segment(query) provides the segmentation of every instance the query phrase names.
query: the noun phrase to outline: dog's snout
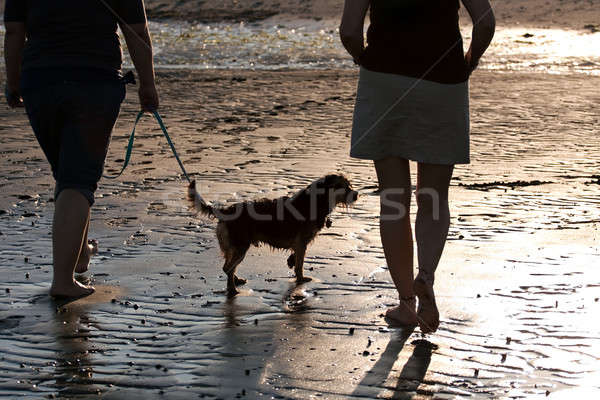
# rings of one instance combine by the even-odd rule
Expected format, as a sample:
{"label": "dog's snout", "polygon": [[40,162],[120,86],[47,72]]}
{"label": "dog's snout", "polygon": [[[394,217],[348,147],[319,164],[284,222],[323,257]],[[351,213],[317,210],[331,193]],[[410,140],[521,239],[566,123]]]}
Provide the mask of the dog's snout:
{"label": "dog's snout", "polygon": [[352,191],[352,192],[350,197],[352,202],[355,202],[358,198],[358,192],[356,191]]}

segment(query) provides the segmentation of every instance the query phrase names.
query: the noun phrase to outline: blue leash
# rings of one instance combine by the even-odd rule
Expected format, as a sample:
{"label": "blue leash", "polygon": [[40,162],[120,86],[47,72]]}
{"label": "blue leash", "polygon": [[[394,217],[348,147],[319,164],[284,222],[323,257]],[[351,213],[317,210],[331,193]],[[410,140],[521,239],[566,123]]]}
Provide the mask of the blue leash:
{"label": "blue leash", "polygon": [[[124,164],[121,170],[118,174],[113,176],[103,175],[106,179],[115,179],[121,176],[127,167],[131,157],[133,147],[136,128],[141,118],[144,114],[144,111],[140,111],[137,116],[130,136],[126,152]],[[173,143],[168,133],[166,128],[160,115],[157,111],[153,111],[153,115],[157,121],[167,141],[170,146],[173,153],[187,181],[191,183],[191,180],[185,169],[183,164],[180,159]]]}

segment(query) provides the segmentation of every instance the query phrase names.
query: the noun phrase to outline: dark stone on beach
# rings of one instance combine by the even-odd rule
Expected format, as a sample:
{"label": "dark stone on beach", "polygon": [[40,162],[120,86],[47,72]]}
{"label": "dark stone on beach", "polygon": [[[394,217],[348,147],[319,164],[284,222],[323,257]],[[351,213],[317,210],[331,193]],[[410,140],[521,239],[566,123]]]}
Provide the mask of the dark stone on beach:
{"label": "dark stone on beach", "polygon": [[369,356],[370,354],[370,352],[366,350],[364,351],[363,351],[362,355],[365,356]]}
{"label": "dark stone on beach", "polygon": [[138,310],[139,308],[140,307],[136,304],[133,306],[134,310]]}
{"label": "dark stone on beach", "polygon": [[506,339],[506,343],[507,345],[510,344],[512,339],[510,338],[512,337],[507,337]]}
{"label": "dark stone on beach", "polygon": [[143,324],[147,323],[146,322],[145,319],[142,319],[141,322]]}
{"label": "dark stone on beach", "polygon": [[30,274],[28,273],[26,273],[25,276],[26,279],[29,279],[30,278]]}
{"label": "dark stone on beach", "polygon": [[356,329],[352,327],[350,328],[349,329],[349,335],[353,335],[355,330]]}
{"label": "dark stone on beach", "polygon": [[255,319],[254,321],[254,325],[258,325],[258,319]]}
{"label": "dark stone on beach", "polygon": [[111,303],[113,303],[113,304],[117,302],[117,301],[114,297],[112,300],[111,298]]}
{"label": "dark stone on beach", "polygon": [[535,37],[534,36],[534,34],[526,33],[522,35],[522,37],[527,38]]}
{"label": "dark stone on beach", "polygon": [[245,375],[248,376],[250,375],[250,370],[248,369],[245,370]]}
{"label": "dark stone on beach", "polygon": [[24,260],[25,263],[28,263],[29,262],[29,258],[27,257],[25,257]]}
{"label": "dark stone on beach", "polygon": [[158,364],[154,367],[157,369],[160,369],[164,367],[160,364]]}
{"label": "dark stone on beach", "polygon": [[7,288],[5,289],[6,293],[10,293],[10,288]]}

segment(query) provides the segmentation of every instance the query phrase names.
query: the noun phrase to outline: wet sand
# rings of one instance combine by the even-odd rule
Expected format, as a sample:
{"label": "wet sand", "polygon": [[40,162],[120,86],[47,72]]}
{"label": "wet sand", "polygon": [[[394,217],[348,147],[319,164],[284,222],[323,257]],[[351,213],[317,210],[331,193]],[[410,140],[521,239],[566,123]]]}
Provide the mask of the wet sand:
{"label": "wet sand", "polygon": [[[305,268],[314,281],[297,287],[286,264],[287,253],[252,248],[238,271],[249,282],[239,297],[227,301],[213,222],[196,216],[185,199],[185,183],[159,129],[148,116],[138,131],[132,164],[118,181],[101,181],[90,234],[100,242],[100,254],[94,258],[87,278],[99,289],[93,296],[68,304],[52,302],[47,295],[51,273],[50,240],[52,182],[43,155],[34,141],[24,114],[1,107],[0,251],[0,393],[10,398],[82,398],[131,399],[250,398],[339,399],[358,398],[538,398],[597,397],[599,392],[600,326],[596,320],[600,308],[599,233],[600,219],[598,129],[599,78],[590,76],[478,72],[472,80],[472,165],[458,167],[452,182],[452,228],[435,283],[443,320],[437,333],[426,336],[388,326],[380,315],[396,298],[379,243],[375,174],[370,163],[348,158],[349,132],[357,72],[341,71],[184,71],[159,73],[162,113],[188,170],[193,173],[205,198],[223,203],[293,192],[325,172],[344,171],[362,195],[355,207],[335,212],[332,223],[309,248]],[[115,131],[107,165],[109,174],[117,171],[137,108],[135,89],[130,89]]]}

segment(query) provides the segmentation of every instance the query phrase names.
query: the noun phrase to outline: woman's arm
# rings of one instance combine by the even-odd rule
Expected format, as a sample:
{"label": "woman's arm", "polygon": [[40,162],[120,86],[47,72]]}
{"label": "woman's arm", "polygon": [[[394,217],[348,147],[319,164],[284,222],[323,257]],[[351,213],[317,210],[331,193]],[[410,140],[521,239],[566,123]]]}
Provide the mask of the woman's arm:
{"label": "woman's arm", "polygon": [[133,24],[121,27],[131,57],[139,76],[140,84],[139,93],[140,103],[142,110],[151,112],[156,110],[159,105],[159,100],[155,85],[155,80],[153,60],[153,54],[151,40],[146,22],[145,23]]}
{"label": "woman's arm", "polygon": [[26,32],[25,24],[21,22],[5,22],[5,28],[6,30],[4,44],[4,54],[5,58],[7,79],[5,92],[8,104],[12,108],[19,107],[23,105],[20,95],[19,85],[21,70],[21,65],[23,49],[25,44]]}
{"label": "woman's arm", "polygon": [[495,29],[495,17],[491,6],[489,0],[461,0],[467,10],[473,22],[472,38],[470,46],[465,58],[471,70],[476,69],[480,59],[487,49],[494,35]]}
{"label": "woman's arm", "polygon": [[339,30],[342,43],[348,52],[354,59],[357,63],[364,50],[364,22],[367,10],[369,9],[370,0],[346,0],[345,3],[342,19]]}

